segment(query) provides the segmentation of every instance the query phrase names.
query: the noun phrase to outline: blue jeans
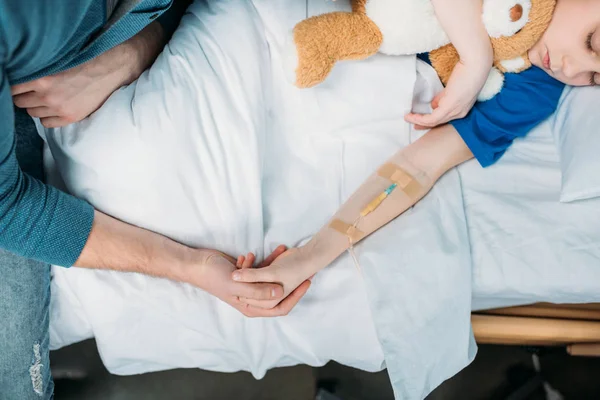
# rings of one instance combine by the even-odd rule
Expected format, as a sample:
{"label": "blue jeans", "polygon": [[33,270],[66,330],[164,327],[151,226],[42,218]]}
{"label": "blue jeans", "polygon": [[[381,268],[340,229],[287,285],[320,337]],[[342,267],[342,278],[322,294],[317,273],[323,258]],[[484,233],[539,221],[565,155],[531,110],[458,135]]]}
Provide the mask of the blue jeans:
{"label": "blue jeans", "polygon": [[[23,258],[0,249],[0,400],[47,400],[53,397],[53,383],[50,372],[49,347],[50,265]],[[43,179],[42,144],[31,119],[22,110],[16,110],[17,156],[22,170],[39,179]]]}

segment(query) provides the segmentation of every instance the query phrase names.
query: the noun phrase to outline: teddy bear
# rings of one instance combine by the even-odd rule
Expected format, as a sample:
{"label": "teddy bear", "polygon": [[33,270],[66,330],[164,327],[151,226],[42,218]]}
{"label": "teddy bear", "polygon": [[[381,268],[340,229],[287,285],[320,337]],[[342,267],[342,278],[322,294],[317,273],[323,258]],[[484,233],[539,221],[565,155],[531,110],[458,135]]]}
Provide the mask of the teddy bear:
{"label": "teddy bear", "polygon": [[[288,73],[293,71],[292,80],[300,88],[312,87],[324,81],[338,60],[363,60],[379,52],[388,55],[408,55],[428,53],[432,65],[445,85],[460,57],[448,38],[435,15],[431,0],[351,0],[352,12],[333,12],[312,17],[300,22],[294,27],[289,43],[287,62]],[[490,99],[502,89],[505,72],[520,72],[532,66],[526,53],[541,37],[551,21],[557,0],[483,0],[482,18],[490,38],[494,54],[494,61],[487,80],[477,100],[482,101]]]}

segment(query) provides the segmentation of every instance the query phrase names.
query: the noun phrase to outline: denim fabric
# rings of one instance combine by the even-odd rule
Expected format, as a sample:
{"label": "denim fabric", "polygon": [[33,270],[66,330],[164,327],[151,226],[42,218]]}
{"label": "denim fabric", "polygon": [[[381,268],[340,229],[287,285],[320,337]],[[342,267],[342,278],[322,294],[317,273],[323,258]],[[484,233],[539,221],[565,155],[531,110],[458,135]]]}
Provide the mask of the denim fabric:
{"label": "denim fabric", "polygon": [[54,387],[50,373],[49,350],[49,313],[50,291],[50,265],[23,258],[0,249],[0,251],[0,400],[6,400],[51,399]]}
{"label": "denim fabric", "polygon": [[[53,386],[50,373],[49,348],[50,265],[21,257],[0,249],[0,400],[17,400],[40,399],[47,400],[52,398]],[[39,180],[43,179],[42,149],[43,143],[37,133],[30,117],[22,110],[15,109],[16,145],[17,158],[22,169]]]}

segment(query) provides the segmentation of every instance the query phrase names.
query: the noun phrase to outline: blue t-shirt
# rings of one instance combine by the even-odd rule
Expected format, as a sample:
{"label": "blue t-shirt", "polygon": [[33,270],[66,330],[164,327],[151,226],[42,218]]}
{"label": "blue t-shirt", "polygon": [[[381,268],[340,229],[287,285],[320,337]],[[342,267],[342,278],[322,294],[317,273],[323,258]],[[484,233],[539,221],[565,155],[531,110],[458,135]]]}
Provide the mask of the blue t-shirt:
{"label": "blue t-shirt", "polygon": [[534,66],[522,72],[505,74],[504,86],[501,92],[488,101],[476,103],[467,116],[461,119],[449,122],[458,132],[482,167],[490,166],[497,161],[511,144],[515,138],[523,137],[555,111],[565,85],[551,77],[541,69]]}
{"label": "blue t-shirt", "polygon": [[[565,85],[550,76],[539,68],[534,66],[520,73],[506,73],[502,91],[488,101],[476,103],[467,116],[449,123],[456,129],[482,167],[490,166],[498,160],[512,143],[515,138],[523,137],[552,114],[556,110]],[[431,64],[427,54],[418,54],[419,58]]]}

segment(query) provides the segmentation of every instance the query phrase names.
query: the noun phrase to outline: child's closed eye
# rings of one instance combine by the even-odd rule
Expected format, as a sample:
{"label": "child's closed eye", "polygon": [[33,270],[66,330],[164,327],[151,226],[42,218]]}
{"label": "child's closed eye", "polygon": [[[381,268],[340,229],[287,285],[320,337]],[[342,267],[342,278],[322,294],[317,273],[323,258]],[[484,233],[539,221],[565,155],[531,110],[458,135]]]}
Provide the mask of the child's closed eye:
{"label": "child's closed eye", "polygon": [[592,41],[594,34],[594,32],[590,32],[586,39],[586,45],[587,49],[593,52],[594,52],[594,47],[593,49]]}

